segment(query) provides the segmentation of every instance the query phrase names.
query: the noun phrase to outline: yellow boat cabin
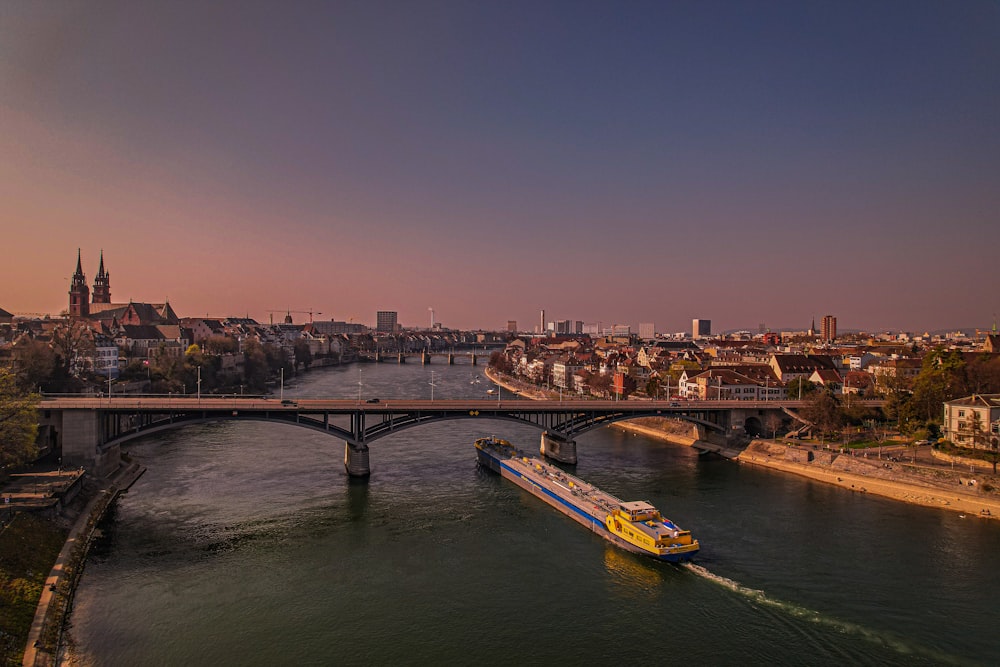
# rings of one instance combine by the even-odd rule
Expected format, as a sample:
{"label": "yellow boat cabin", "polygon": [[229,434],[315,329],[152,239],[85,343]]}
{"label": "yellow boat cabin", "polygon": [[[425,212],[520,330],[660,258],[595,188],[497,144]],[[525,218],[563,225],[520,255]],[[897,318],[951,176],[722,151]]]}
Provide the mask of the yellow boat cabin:
{"label": "yellow boat cabin", "polygon": [[699,544],[691,538],[690,531],[683,530],[661,516],[660,512],[650,503],[643,501],[622,502],[616,510],[607,516],[606,525],[609,531],[627,542],[654,554],[659,554],[697,550]]}

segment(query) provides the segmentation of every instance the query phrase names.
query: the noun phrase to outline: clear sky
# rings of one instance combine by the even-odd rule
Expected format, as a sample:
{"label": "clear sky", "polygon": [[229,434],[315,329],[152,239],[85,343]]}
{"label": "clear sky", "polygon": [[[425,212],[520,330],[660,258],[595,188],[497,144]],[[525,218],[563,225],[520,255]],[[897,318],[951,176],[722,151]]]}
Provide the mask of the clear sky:
{"label": "clear sky", "polygon": [[510,318],[529,329],[545,307],[548,318],[632,324],[653,321],[659,331],[686,330],[693,316],[712,319],[714,329],[807,327],[813,316],[836,315],[840,328],[921,330],[990,325],[1000,308],[1000,4],[994,0],[586,2],[503,1],[217,2],[12,2],[0,4],[0,307],[13,312],[58,312],[64,308],[79,246],[90,285],[103,248],[114,301],[170,301],[180,315],[249,315],[266,321],[268,309],[313,310],[331,318],[374,324],[376,310],[396,310],[403,325],[429,325],[429,306],[445,326],[502,328]]}

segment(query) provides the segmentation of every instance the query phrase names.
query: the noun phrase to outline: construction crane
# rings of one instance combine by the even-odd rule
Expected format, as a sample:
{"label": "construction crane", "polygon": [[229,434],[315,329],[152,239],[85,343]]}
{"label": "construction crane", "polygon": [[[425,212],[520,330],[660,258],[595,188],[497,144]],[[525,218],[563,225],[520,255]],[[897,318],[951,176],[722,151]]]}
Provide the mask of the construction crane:
{"label": "construction crane", "polygon": [[274,325],[273,318],[274,313],[286,313],[285,322],[290,323],[292,322],[291,313],[301,314],[309,314],[309,322],[312,323],[314,314],[318,315],[322,315],[322,312],[311,310],[305,310],[303,311],[287,309],[272,309],[265,311],[269,313],[270,321],[270,325]]}

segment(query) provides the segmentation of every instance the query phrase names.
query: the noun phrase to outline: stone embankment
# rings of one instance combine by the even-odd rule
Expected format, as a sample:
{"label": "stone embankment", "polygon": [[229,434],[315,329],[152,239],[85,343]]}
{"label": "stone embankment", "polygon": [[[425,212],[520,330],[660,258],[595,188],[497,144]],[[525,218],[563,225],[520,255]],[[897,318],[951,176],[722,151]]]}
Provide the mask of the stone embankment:
{"label": "stone embankment", "polygon": [[77,517],[44,585],[29,635],[22,664],[26,666],[53,665],[64,621],[64,616],[70,604],[80,570],[98,523],[115,498],[129,488],[145,471],[144,467],[134,463],[120,469],[113,475],[79,495],[89,498]]}
{"label": "stone embankment", "polygon": [[1000,519],[1000,479],[981,470],[972,474],[943,467],[927,466],[870,457],[866,458],[827,450],[819,450],[770,442],[753,441],[737,458],[740,462],[791,473],[835,485],[850,491],[873,494],[910,503],[953,510],[966,514]]}

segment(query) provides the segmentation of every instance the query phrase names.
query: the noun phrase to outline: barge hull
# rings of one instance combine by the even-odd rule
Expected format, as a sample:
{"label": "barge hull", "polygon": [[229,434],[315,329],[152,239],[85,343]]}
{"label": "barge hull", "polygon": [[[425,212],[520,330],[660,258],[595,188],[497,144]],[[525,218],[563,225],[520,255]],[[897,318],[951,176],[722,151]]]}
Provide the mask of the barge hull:
{"label": "barge hull", "polygon": [[668,562],[679,562],[690,559],[691,553],[668,554],[656,556],[620,538],[607,530],[604,523],[609,512],[595,505],[587,506],[575,503],[549,490],[490,453],[477,448],[477,459],[479,463],[498,473],[529,493],[620,548],[640,555],[649,556]]}

